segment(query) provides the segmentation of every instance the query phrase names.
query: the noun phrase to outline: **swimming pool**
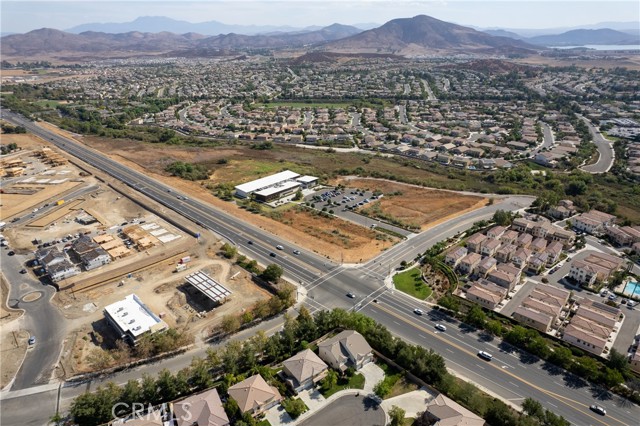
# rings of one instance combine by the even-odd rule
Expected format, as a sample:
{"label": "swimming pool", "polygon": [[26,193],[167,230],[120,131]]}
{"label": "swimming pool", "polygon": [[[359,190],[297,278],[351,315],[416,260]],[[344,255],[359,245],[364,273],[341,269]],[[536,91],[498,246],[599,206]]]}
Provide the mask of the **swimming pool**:
{"label": "swimming pool", "polygon": [[640,283],[632,281],[629,281],[625,286],[623,293],[624,294],[635,297],[640,297]]}

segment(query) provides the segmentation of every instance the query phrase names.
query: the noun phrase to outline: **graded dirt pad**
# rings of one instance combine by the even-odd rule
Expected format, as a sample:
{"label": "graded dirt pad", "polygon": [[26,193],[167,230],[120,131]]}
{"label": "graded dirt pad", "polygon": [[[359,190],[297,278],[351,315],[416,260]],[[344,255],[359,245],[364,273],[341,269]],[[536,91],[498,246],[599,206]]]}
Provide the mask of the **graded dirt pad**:
{"label": "graded dirt pad", "polygon": [[69,181],[54,185],[46,185],[16,184],[11,187],[18,187],[31,188],[38,191],[34,195],[14,194],[2,194],[2,210],[0,214],[0,218],[5,219],[25,211],[28,211],[34,207],[44,203],[45,201],[71,189],[83,184],[83,182],[73,181]]}
{"label": "graded dirt pad", "polygon": [[[7,145],[11,143],[16,143],[21,150],[21,151],[25,151],[33,149],[38,149],[48,145],[44,140],[34,135],[29,133],[17,134],[16,133],[8,134],[2,133],[2,144]],[[20,151],[7,155],[10,159],[14,154],[21,155]],[[12,125],[11,123],[8,124]]]}
{"label": "graded dirt pad", "polygon": [[21,364],[27,349],[27,340],[29,336],[27,332],[20,329],[21,321],[17,321],[23,314],[22,310],[9,309],[6,305],[7,298],[9,293],[8,284],[3,278],[0,278],[0,346],[2,349],[0,352],[0,390],[8,385],[16,374]]}
{"label": "graded dirt pad", "polygon": [[347,178],[337,180],[335,184],[343,184],[350,188],[368,189],[372,191],[380,191],[384,194],[383,198],[370,204],[366,209],[372,214],[378,209],[383,215],[395,218],[405,224],[412,225],[424,230],[453,217],[484,206],[488,202],[485,198],[448,191],[436,190],[379,179]]}

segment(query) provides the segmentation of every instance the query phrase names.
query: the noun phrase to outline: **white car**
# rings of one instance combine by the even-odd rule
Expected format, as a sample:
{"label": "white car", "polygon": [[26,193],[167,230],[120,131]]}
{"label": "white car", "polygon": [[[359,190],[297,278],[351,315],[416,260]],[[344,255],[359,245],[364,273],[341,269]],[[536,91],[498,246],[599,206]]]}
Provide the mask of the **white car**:
{"label": "white car", "polygon": [[606,411],[603,407],[594,404],[590,406],[590,409],[595,412],[601,415],[606,415]]}
{"label": "white car", "polygon": [[276,247],[278,250],[282,250],[285,248],[281,245],[277,245]]}
{"label": "white car", "polygon": [[444,325],[439,323],[435,325],[435,328],[440,331],[445,332],[446,330],[446,325],[445,327]]}
{"label": "white car", "polygon": [[423,315],[423,311],[421,309],[417,308],[416,308],[412,311],[416,314],[419,315]]}
{"label": "white car", "polygon": [[492,355],[482,350],[478,352],[478,356],[488,361],[491,361],[492,359]]}

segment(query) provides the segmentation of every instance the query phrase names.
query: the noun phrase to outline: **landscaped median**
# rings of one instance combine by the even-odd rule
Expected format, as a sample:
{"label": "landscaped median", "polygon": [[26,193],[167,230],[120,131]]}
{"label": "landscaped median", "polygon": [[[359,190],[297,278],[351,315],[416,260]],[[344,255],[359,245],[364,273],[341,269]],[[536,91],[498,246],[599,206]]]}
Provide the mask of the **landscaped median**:
{"label": "landscaped median", "polygon": [[422,272],[418,267],[414,267],[403,272],[397,274],[393,276],[393,281],[395,288],[401,291],[421,300],[425,300],[430,296],[432,292],[431,288],[426,285],[422,278]]}

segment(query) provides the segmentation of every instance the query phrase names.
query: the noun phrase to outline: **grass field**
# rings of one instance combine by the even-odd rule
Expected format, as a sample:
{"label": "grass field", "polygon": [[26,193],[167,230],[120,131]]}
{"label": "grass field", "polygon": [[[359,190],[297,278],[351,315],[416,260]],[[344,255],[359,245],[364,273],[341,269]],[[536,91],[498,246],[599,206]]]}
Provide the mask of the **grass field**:
{"label": "grass field", "polygon": [[397,289],[421,300],[424,300],[429,297],[432,291],[422,280],[421,275],[421,271],[417,268],[413,268],[409,270],[393,276],[393,281],[396,288]]}
{"label": "grass field", "polygon": [[322,390],[320,391],[326,399],[335,393],[347,389],[363,389],[365,380],[364,376],[358,373],[349,378],[350,379],[339,378],[337,384],[333,387],[326,391]]}
{"label": "grass field", "polygon": [[41,107],[50,108],[56,108],[59,104],[60,106],[60,102],[51,100],[41,100],[33,103]]}

